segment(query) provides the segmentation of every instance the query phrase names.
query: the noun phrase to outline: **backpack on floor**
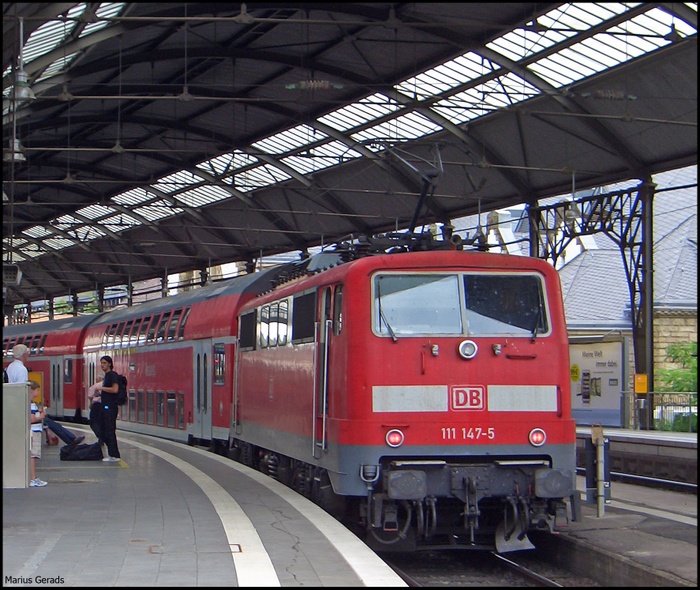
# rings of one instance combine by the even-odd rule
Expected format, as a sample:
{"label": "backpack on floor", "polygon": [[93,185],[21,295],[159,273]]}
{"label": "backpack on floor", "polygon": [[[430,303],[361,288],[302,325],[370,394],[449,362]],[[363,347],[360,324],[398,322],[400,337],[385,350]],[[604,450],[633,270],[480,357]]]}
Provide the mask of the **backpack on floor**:
{"label": "backpack on floor", "polygon": [[67,445],[63,446],[60,450],[60,460],[65,461],[93,461],[102,460],[103,456],[101,446],[99,442],[91,444],[83,444],[75,446]]}

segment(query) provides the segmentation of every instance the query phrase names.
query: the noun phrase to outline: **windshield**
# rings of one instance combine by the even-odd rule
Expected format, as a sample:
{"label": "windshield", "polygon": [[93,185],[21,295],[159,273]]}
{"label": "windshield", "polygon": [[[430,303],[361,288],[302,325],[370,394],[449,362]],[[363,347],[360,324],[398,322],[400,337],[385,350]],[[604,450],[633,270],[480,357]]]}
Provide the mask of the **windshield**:
{"label": "windshield", "polygon": [[383,334],[409,335],[414,334],[462,334],[462,321],[460,308],[458,279],[456,275],[420,275],[381,275],[375,279],[375,301],[376,331]]}
{"label": "windshield", "polygon": [[389,274],[379,275],[374,278],[374,330],[377,334],[390,336],[395,339],[402,335],[510,335],[535,336],[549,331],[542,290],[543,284],[539,276],[527,274],[462,273],[456,274]]}

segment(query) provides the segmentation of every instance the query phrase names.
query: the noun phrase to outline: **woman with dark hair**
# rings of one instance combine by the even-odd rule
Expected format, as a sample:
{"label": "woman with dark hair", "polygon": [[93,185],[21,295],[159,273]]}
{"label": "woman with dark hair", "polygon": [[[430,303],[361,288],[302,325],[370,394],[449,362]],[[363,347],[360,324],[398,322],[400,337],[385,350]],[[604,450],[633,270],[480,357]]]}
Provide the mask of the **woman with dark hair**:
{"label": "woman with dark hair", "polygon": [[113,362],[111,356],[103,356],[100,360],[101,367],[104,374],[104,378],[101,384],[96,384],[95,390],[101,392],[101,401],[102,407],[99,415],[100,429],[102,437],[102,441],[106,444],[109,455],[102,460],[106,462],[118,462],[121,460],[116,437],[116,419],[118,411],[117,401],[118,383],[118,375],[113,369]]}

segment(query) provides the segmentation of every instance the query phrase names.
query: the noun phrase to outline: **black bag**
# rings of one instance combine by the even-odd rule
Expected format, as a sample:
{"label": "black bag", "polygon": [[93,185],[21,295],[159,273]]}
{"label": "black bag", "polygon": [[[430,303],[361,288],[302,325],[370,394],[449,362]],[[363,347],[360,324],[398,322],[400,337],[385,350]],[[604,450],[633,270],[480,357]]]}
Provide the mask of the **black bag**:
{"label": "black bag", "polygon": [[65,445],[60,450],[60,460],[65,461],[100,461],[103,459],[103,455],[100,443],[98,442],[91,444],[83,444],[75,446],[71,445]]}
{"label": "black bag", "polygon": [[127,378],[123,375],[118,375],[117,380],[118,385],[117,400],[117,405],[121,406],[127,403]]}

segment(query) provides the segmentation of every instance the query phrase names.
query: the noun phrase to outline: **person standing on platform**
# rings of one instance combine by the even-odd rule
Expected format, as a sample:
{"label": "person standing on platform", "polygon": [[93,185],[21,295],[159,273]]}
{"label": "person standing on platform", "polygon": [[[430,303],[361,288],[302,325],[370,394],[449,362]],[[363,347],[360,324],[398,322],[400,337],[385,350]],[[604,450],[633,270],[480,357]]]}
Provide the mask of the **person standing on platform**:
{"label": "person standing on platform", "polygon": [[[40,480],[36,475],[36,459],[41,459],[41,450],[43,429],[42,420],[46,415],[45,410],[35,400],[35,395],[38,395],[40,401],[40,385],[36,382],[31,380],[30,387],[32,394],[32,399],[30,405],[30,480],[29,487],[43,487],[47,485],[47,482]],[[36,384],[35,388],[32,384]]]}
{"label": "person standing on platform", "polygon": [[95,390],[101,392],[101,397],[102,409],[100,419],[100,424],[103,442],[106,444],[108,451],[108,456],[102,460],[106,462],[119,462],[121,459],[118,447],[116,435],[116,419],[118,411],[117,401],[118,385],[118,375],[113,369],[113,361],[110,356],[104,355],[100,360],[102,370],[104,373],[104,378],[101,384],[96,384]]}
{"label": "person standing on platform", "polygon": [[30,350],[23,344],[19,344],[14,346],[12,350],[13,362],[9,364],[6,370],[8,381],[8,383],[27,383],[28,379],[28,371],[24,364]]}

